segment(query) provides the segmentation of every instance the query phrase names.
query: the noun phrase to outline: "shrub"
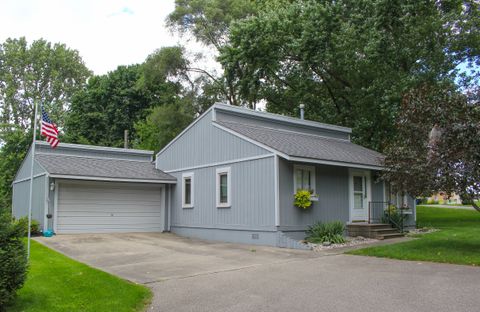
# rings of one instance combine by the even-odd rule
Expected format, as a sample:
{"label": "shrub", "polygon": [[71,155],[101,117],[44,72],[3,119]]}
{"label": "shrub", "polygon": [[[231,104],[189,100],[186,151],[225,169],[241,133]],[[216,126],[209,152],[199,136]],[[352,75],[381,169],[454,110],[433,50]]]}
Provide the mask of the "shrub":
{"label": "shrub", "polygon": [[12,219],[8,215],[4,214],[0,216],[0,309],[5,306],[7,302],[11,301],[15,296],[17,289],[22,287],[26,278],[27,268],[26,249],[22,239],[23,234],[23,230],[17,222],[12,222]]}
{"label": "shrub", "polygon": [[310,191],[306,190],[298,190],[295,195],[294,198],[294,205],[297,207],[304,209],[306,209],[310,207],[312,203],[310,197],[312,196],[311,195]]}
{"label": "shrub", "polygon": [[345,228],[344,224],[340,221],[335,221],[331,222],[325,223],[318,222],[308,228],[306,240],[313,243],[318,243],[329,242],[338,244],[341,243],[345,243],[346,241],[343,235]]}
{"label": "shrub", "polygon": [[[24,238],[25,237],[28,235],[28,217],[26,216],[17,220],[16,223],[22,230],[22,234]],[[33,236],[40,235],[40,226],[39,222],[33,219],[31,221],[31,235]]]}
{"label": "shrub", "polygon": [[392,205],[390,205],[382,217],[382,223],[390,224],[400,230],[403,230],[403,224],[405,216],[399,212],[396,206]]}

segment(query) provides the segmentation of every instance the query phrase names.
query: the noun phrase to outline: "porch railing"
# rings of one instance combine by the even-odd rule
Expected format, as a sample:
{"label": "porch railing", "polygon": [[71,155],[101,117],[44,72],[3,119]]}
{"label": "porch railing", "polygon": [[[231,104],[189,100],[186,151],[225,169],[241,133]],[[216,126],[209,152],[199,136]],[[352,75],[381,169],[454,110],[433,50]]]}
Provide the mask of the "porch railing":
{"label": "porch railing", "polygon": [[406,216],[400,208],[390,209],[392,203],[388,202],[376,201],[369,202],[368,217],[368,224],[377,223],[388,223],[399,230],[400,232],[404,232],[404,225]]}

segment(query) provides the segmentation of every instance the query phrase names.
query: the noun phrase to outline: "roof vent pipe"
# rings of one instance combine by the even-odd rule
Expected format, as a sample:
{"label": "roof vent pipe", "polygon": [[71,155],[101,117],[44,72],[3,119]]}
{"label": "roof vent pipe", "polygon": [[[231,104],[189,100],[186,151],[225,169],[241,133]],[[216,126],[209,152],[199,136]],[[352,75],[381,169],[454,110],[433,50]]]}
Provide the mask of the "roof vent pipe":
{"label": "roof vent pipe", "polygon": [[305,105],[304,104],[300,104],[299,106],[300,110],[300,119],[303,120],[304,120],[304,109]]}

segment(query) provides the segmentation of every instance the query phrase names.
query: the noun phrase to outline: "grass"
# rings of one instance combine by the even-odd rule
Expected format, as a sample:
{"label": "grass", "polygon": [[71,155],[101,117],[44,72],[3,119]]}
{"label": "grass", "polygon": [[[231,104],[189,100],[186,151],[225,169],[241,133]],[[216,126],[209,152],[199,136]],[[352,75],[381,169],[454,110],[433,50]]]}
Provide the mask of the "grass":
{"label": "grass", "polygon": [[126,311],[143,311],[151,298],[151,291],[146,287],[129,282],[71,259],[32,240],[31,262],[27,280],[23,288],[17,292],[17,297],[12,305],[8,307],[7,311],[34,311],[38,312],[45,311]]}
{"label": "grass", "polygon": [[419,227],[431,227],[439,229],[439,231],[427,234],[417,235],[415,240],[396,244],[373,247],[351,251],[350,254],[381,257],[405,260],[415,260],[480,266],[480,213],[476,211],[456,209],[436,208],[425,206],[417,206],[417,222]]}

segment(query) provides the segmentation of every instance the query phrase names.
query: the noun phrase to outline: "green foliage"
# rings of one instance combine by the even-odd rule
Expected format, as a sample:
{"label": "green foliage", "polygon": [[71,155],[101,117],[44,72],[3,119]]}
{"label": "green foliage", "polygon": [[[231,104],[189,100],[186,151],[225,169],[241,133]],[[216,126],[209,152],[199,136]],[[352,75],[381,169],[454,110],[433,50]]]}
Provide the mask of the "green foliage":
{"label": "green foliage", "polygon": [[312,202],[310,198],[311,196],[311,194],[309,190],[299,190],[295,193],[294,198],[294,205],[299,208],[306,209],[308,209],[312,204]]}
{"label": "green foliage", "polygon": [[345,225],[340,221],[334,221],[325,223],[318,222],[308,228],[306,232],[307,235],[306,240],[312,243],[319,243],[328,242],[338,244],[347,242],[346,241],[343,235],[345,229]]}
{"label": "green foliage", "polygon": [[402,231],[403,231],[403,226],[405,217],[404,215],[400,213],[399,209],[395,206],[394,205],[390,205],[387,209],[382,216],[381,221],[383,223],[390,224],[395,227]]}
{"label": "green foliage", "polygon": [[144,149],[153,150],[157,152],[169,142],[187,126],[193,121],[193,113],[181,103],[175,103],[156,107],[151,110],[151,112],[144,121],[140,121],[134,125],[138,137],[134,147]]}
{"label": "green foliage", "polygon": [[30,132],[25,132],[18,128],[8,131],[0,132],[0,141],[4,142],[0,150],[0,215],[2,209],[10,211],[11,204],[12,188],[11,186],[17,171],[20,167],[29,147],[32,138]]}
{"label": "green foliage", "polygon": [[[383,178],[389,181],[395,190],[405,191],[414,196],[427,196],[441,191],[447,194],[457,193],[472,204],[474,199],[480,197],[480,163],[480,87],[471,86],[467,95],[455,91],[450,84],[438,86],[423,85],[406,93],[402,103],[402,110],[396,123],[397,135],[391,139],[391,143],[385,152],[387,157],[385,161],[386,169],[383,174]],[[478,211],[478,206],[474,205]]]}
{"label": "green foliage", "polygon": [[[27,237],[28,235],[28,218],[29,217],[25,216],[13,222],[18,226],[21,230],[23,237]],[[39,221],[32,219],[30,228],[31,234],[32,236],[36,236],[41,234]]]}
{"label": "green foliage", "polygon": [[441,230],[432,233],[416,236],[417,239],[402,243],[367,248],[353,251],[348,253],[405,260],[426,261],[471,265],[476,266],[480,265],[480,218],[480,214],[474,211],[463,209],[456,209],[434,208],[426,206],[417,206],[417,219],[418,227],[432,227]]}
{"label": "green foliage", "polygon": [[17,39],[8,38],[0,47],[0,124],[7,125],[15,125],[24,129],[32,129],[34,101],[43,102],[51,117],[59,126],[63,126],[64,115],[74,93],[83,87],[87,78],[91,73],[85,66],[78,52],[67,48],[64,44],[58,43],[52,44],[42,39],[36,40],[29,44],[24,37]]}
{"label": "green foliage", "polygon": [[22,239],[22,228],[17,224],[13,223],[8,214],[0,214],[0,311],[9,302],[14,298],[17,290],[22,287],[25,281],[27,273],[27,267],[26,250]]}
{"label": "green foliage", "polygon": [[38,312],[51,311],[62,312],[79,311],[86,312],[109,311],[123,312],[144,311],[152,295],[150,290],[145,286],[130,282],[73,260],[40,244],[33,240],[31,244],[30,266],[27,280],[23,288],[17,292],[17,298],[7,308],[9,312]]}
{"label": "green foliage", "polygon": [[[147,109],[153,106],[154,101],[149,93],[145,89],[138,87],[137,83],[142,75],[142,69],[140,65],[131,66],[119,66],[116,70],[101,76],[95,76],[90,79],[86,88],[76,93],[73,98],[70,112],[66,121],[65,130],[65,140],[69,142],[117,147],[122,147],[124,140],[124,130],[129,130],[130,134],[135,138],[134,123],[144,118],[147,114]],[[172,91],[168,95],[173,96]],[[161,85],[158,89],[165,86]]]}
{"label": "green foliage", "polygon": [[298,116],[298,105],[304,102],[307,119],[353,127],[353,141],[382,152],[397,130],[394,126],[404,91],[423,82],[434,83],[441,81],[453,82],[457,74],[457,65],[462,62],[479,63],[478,50],[480,46],[478,22],[479,4],[475,1],[351,1],[347,0],[331,1],[298,0],[294,1],[267,1],[255,15],[237,21],[230,27],[229,44],[222,48],[219,59],[244,104],[266,101],[268,111],[289,115]]}

